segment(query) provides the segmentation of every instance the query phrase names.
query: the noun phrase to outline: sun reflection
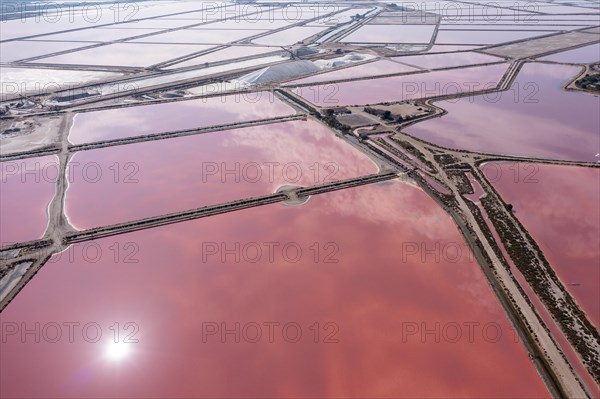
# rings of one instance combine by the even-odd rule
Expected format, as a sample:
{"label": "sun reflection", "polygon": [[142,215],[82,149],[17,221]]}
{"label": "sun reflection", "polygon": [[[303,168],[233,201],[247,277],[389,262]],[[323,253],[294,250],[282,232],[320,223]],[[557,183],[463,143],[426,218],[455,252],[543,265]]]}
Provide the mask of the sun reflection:
{"label": "sun reflection", "polygon": [[131,352],[130,344],[122,342],[116,342],[112,341],[107,344],[105,354],[108,359],[114,361],[119,361],[127,357]]}

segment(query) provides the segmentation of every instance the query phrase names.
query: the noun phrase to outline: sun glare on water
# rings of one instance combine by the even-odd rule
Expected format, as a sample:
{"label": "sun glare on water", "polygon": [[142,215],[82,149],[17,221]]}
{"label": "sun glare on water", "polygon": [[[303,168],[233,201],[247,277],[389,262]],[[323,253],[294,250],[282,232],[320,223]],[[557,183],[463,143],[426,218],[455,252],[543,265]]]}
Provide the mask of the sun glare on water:
{"label": "sun glare on water", "polygon": [[126,343],[120,342],[116,342],[112,341],[107,344],[106,349],[106,355],[107,359],[114,361],[118,361],[123,359],[127,357],[131,352],[130,345]]}

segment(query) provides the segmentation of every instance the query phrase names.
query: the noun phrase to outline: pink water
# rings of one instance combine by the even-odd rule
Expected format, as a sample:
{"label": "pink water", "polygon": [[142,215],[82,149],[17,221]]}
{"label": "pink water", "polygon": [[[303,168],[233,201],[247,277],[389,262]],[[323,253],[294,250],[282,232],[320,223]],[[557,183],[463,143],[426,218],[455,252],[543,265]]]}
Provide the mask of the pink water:
{"label": "pink water", "polygon": [[462,51],[473,50],[478,48],[478,46],[467,45],[463,45],[457,44],[459,45],[435,45],[431,46],[431,49],[426,53],[437,53],[451,51]]}
{"label": "pink water", "polygon": [[595,161],[600,150],[600,120],[597,115],[600,104],[600,98],[578,92],[565,91],[560,86],[580,72],[580,67],[529,63],[523,67],[512,86],[508,91],[458,100],[445,101],[435,104],[449,111],[447,115],[419,123],[406,129],[407,133],[442,146],[483,152],[568,160]]}
{"label": "pink water", "polygon": [[581,29],[582,25],[567,23],[559,24],[557,23],[544,25],[539,22],[528,21],[529,24],[517,21],[524,18],[524,16],[517,16],[512,20],[501,20],[489,21],[488,23],[482,22],[477,22],[462,24],[451,23],[447,24],[443,24],[439,27],[444,30],[488,30],[503,31],[507,30],[514,31],[544,31],[553,32],[565,30],[570,30]]}
{"label": "pink water", "polygon": [[107,42],[115,40],[119,40],[151,33],[156,33],[156,30],[150,29],[119,29],[117,25],[106,29],[95,28],[55,34],[47,35],[36,38],[36,40],[76,41],[84,41]]}
{"label": "pink water", "polygon": [[461,69],[437,71],[433,72],[403,76],[311,86],[295,89],[295,91],[308,101],[321,106],[341,106],[363,104],[372,104],[385,102],[411,100],[460,93],[470,93],[492,87],[495,87],[508,67],[504,64],[479,67],[470,67]]}
{"label": "pink water", "polygon": [[473,65],[497,62],[504,62],[503,58],[491,56],[474,52],[463,52],[459,53],[433,54],[397,57],[393,58],[396,61],[429,69],[453,67]]}
{"label": "pink water", "polygon": [[[77,323],[70,343],[67,328],[58,343],[50,343],[55,331],[49,326],[38,344],[33,336],[8,335],[0,355],[3,397],[266,397],[361,397],[536,398],[549,396],[525,352],[509,330],[508,321],[451,220],[419,189],[395,181],[313,197],[305,206],[293,207],[276,204],[101,240],[90,244],[105,250],[91,263],[81,246],[47,264],[2,313],[3,324],[32,329],[38,321],[42,330],[51,323]],[[456,245],[466,249],[455,263],[430,255],[422,262],[422,254],[403,255],[406,244],[422,244],[432,248]],[[237,242],[240,246],[278,244],[271,259],[265,252],[255,263],[256,253],[229,254],[224,261],[220,254],[208,255],[213,244],[235,248]],[[121,248],[129,244],[138,250],[124,262],[123,252],[117,257],[107,248]],[[283,255],[282,248],[291,243],[303,250],[303,256]],[[118,343],[128,337],[139,342],[115,344],[115,331],[119,331]],[[216,325],[220,333],[212,336],[207,332]],[[85,323],[98,323],[87,328],[85,338],[82,332]],[[221,327],[235,331],[222,337]],[[125,346],[129,352],[115,352],[115,348]],[[236,343],[235,323],[240,325]]]}
{"label": "pink water", "polygon": [[87,46],[89,43],[73,42],[53,42],[31,41],[13,41],[15,42],[0,43],[0,60],[2,63],[6,63],[53,53]]}
{"label": "pink water", "polygon": [[201,56],[176,64],[168,68],[178,68],[196,65],[200,65],[206,63],[220,62],[232,59],[274,52],[278,51],[279,49],[271,47],[253,46],[232,46],[227,48]]}
{"label": "pink water", "polygon": [[[579,357],[562,332],[560,328],[536,295],[514,263],[509,256],[484,208],[480,204],[479,198],[484,194],[483,188],[468,172],[469,181],[474,188],[475,194],[464,196],[477,204],[495,240],[499,245],[500,250],[507,261],[514,276],[523,289],[526,295],[532,303],[537,312],[548,328],[559,347],[563,352],[570,364],[579,376],[594,398],[600,394],[600,387],[596,384]],[[483,165],[482,169],[486,175],[495,181],[502,178],[500,165],[495,163],[491,163]],[[510,170],[513,178],[520,175],[514,174],[514,170]],[[523,172],[526,168],[524,164]],[[527,174],[523,177],[527,178]]]}
{"label": "pink water", "polygon": [[313,83],[349,79],[365,77],[372,77],[380,75],[392,74],[417,71],[419,69],[386,60],[381,60],[356,66],[353,66],[339,70],[329,72],[290,82],[289,85]]}
{"label": "pink water", "polygon": [[600,327],[600,294],[597,283],[600,279],[600,249],[598,245],[600,234],[600,169],[546,165],[503,163],[494,163],[483,168],[493,181],[494,186],[505,201],[514,205],[516,215],[539,245],[551,265],[567,289],[572,294],[594,324]]}
{"label": "pink water", "polygon": [[188,29],[184,29],[171,32],[164,33],[133,40],[130,43],[170,43],[193,44],[224,44],[248,37],[253,36],[266,31],[254,30],[224,30],[218,29],[210,30]]}
{"label": "pink water", "polygon": [[[213,22],[209,24],[198,26],[189,29],[207,30],[216,29],[223,29],[236,30],[240,29],[255,30],[269,30],[282,28],[299,21],[291,21],[270,19],[265,15],[256,14],[256,15],[249,16],[235,19],[231,19]],[[265,18],[259,18],[261,17],[267,17]]]}
{"label": "pink water", "polygon": [[469,31],[449,30],[439,30],[436,39],[436,44],[470,44],[487,45],[498,44],[531,38],[539,36],[544,36],[552,33],[553,32],[535,31],[499,31],[481,30],[477,31],[473,30]]}
{"label": "pink water", "polygon": [[400,43],[423,44],[430,43],[435,29],[435,25],[365,25],[340,40],[344,42],[369,43]]}
{"label": "pink water", "polygon": [[587,46],[581,47],[571,50],[569,50],[544,57],[540,58],[540,60],[559,62],[574,63],[594,63],[600,61],[600,44],[595,44]]}
{"label": "pink water", "polygon": [[205,45],[171,44],[150,44],[127,42],[129,43],[117,43],[94,48],[41,59],[34,62],[41,63],[62,64],[118,66],[147,67],[179,57],[194,53],[211,48],[211,46]]}
{"label": "pink water", "polygon": [[0,162],[0,245],[5,245],[37,239],[42,237],[46,229],[48,221],[47,207],[54,196],[59,169],[57,156],[47,156],[11,161]]}
{"label": "pink water", "polygon": [[305,27],[301,26],[299,27],[294,27],[264,36],[253,40],[252,42],[261,45],[288,46],[292,45],[325,30],[323,27]]}
{"label": "pink water", "polygon": [[69,142],[76,144],[88,143],[104,140],[139,136],[155,133],[160,133],[263,119],[291,115],[295,113],[292,109],[267,91],[247,94],[241,94],[149,105],[121,108],[76,114],[69,135]]}
{"label": "pink water", "polygon": [[281,185],[315,185],[375,173],[379,170],[368,157],[336,137],[332,131],[317,122],[309,121],[294,121],[197,135],[79,152],[71,160],[72,165],[83,172],[86,166],[84,178],[73,179],[66,194],[66,211],[71,222],[79,228],[88,228],[143,218],[272,193]]}

